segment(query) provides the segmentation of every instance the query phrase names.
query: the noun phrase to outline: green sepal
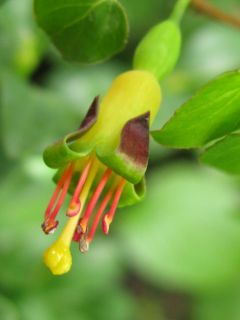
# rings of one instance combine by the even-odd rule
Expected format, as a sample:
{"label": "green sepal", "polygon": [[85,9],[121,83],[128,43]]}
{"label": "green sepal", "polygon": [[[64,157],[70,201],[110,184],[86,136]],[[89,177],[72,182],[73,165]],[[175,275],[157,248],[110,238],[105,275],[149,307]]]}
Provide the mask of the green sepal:
{"label": "green sepal", "polygon": [[135,184],[139,182],[145,174],[146,168],[139,166],[138,166],[131,161],[131,160],[127,158],[127,156],[119,152],[118,150],[110,151],[108,153],[104,152],[99,148],[97,148],[96,153],[97,156],[100,161],[110,168],[119,175],[123,177],[128,181],[133,184]]}
{"label": "green sepal", "polygon": [[46,165],[50,167],[55,169],[64,166],[70,162],[74,160],[76,160],[86,156],[92,151],[93,147],[93,145],[86,145],[78,146],[78,151],[71,149],[71,143],[68,141],[72,141],[79,133],[78,132],[67,135],[64,139],[58,141],[52,145],[46,148],[43,154],[43,158]]}
{"label": "green sepal", "polygon": [[128,182],[127,182],[125,186],[122,194],[120,200],[118,207],[123,207],[132,205],[141,201],[144,199],[146,192],[146,187],[145,178],[143,178],[136,184],[132,184]]}
{"label": "green sepal", "polygon": [[[46,149],[43,154],[43,158],[46,165],[52,168],[59,168],[64,166],[71,161],[79,159],[86,156],[93,150],[94,146],[94,141],[90,142],[79,142],[79,140],[96,122],[98,116],[99,102],[99,98],[97,95],[94,99],[85,117],[81,123],[79,129],[74,132],[69,134],[63,139],[58,141]],[[72,147],[77,140],[78,142],[77,147]]]}
{"label": "green sepal", "polygon": [[181,43],[181,33],[180,29],[178,25],[175,21],[169,19],[165,21],[158,24],[151,29],[142,40],[138,46],[135,52],[133,64],[134,69],[143,70],[147,70],[151,72],[155,75],[158,80],[160,80],[165,76],[172,71],[178,59],[180,53]]}

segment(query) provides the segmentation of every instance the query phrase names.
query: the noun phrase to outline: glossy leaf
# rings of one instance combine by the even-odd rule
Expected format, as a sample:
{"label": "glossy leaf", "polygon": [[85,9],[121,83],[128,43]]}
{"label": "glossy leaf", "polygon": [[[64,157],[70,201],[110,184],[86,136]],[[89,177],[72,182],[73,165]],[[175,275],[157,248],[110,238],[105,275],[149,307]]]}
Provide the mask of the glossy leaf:
{"label": "glossy leaf", "polygon": [[152,134],[155,140],[164,145],[179,148],[194,148],[203,146],[208,142],[214,139],[219,138],[239,128],[240,128],[240,71],[232,71],[219,76],[204,87],[193,97],[179,108],[170,120],[159,130],[153,131]]}
{"label": "glossy leaf", "polygon": [[36,18],[39,24],[45,31],[66,60],[79,62],[84,64],[89,63],[93,63],[105,60],[112,56],[123,49],[126,43],[128,32],[128,25],[126,15],[122,6],[115,0],[72,0],[66,4],[64,0],[57,1],[39,0],[35,0],[35,10]]}
{"label": "glossy leaf", "polygon": [[226,137],[204,151],[200,158],[202,162],[206,164],[225,171],[232,174],[236,174],[240,175],[240,134],[233,134]]}

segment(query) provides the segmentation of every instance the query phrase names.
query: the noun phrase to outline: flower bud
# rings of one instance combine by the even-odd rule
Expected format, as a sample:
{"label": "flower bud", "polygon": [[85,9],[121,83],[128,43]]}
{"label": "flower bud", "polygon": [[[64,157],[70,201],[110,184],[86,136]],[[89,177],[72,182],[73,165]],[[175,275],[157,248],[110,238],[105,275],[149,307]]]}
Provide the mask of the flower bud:
{"label": "flower bud", "polygon": [[160,80],[166,75],[171,72],[175,65],[179,56],[181,44],[181,35],[179,27],[176,22],[169,19],[153,27],[146,35],[140,43],[137,48],[135,52],[133,64],[135,69],[143,70],[147,70],[153,73],[158,80]]}

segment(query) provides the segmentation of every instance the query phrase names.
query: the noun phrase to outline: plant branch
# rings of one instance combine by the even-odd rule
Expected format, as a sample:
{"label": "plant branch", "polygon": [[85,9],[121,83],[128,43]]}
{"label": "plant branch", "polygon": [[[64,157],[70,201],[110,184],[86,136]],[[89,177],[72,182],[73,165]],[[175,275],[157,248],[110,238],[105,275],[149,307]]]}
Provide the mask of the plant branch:
{"label": "plant branch", "polygon": [[227,14],[214,6],[210,4],[205,0],[192,0],[191,3],[194,8],[198,11],[216,20],[220,21],[238,28],[240,28],[240,19],[237,18],[237,17]]}

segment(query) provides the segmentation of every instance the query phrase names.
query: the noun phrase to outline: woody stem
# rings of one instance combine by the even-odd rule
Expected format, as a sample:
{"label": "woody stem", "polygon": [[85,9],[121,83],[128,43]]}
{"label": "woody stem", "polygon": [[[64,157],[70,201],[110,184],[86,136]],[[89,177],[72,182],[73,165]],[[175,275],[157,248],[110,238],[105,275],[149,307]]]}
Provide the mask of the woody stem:
{"label": "woody stem", "polygon": [[222,11],[216,7],[205,0],[192,0],[191,3],[192,6],[199,12],[221,22],[231,25],[237,28],[240,28],[240,19],[239,19],[236,17],[228,14]]}

